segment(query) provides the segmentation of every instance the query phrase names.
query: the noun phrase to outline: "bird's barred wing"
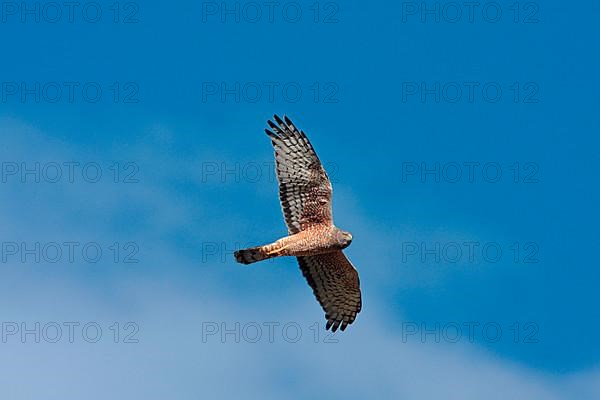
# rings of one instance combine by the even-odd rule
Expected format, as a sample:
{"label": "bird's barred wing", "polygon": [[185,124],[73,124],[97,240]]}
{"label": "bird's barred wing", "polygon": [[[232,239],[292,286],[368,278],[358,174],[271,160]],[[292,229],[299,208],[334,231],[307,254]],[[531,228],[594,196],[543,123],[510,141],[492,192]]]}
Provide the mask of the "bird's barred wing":
{"label": "bird's barred wing", "polygon": [[275,114],[275,123],[269,120],[268,124],[272,130],[264,129],[271,139],[275,150],[276,170],[279,183],[279,195],[285,220],[290,234],[297,233],[315,224],[332,224],[332,188],[328,177],[314,149],[303,131],[299,131],[293,124],[290,119],[284,116],[284,122]]}
{"label": "bird's barred wing", "polygon": [[312,288],[315,296],[325,311],[325,316],[327,320],[326,329],[331,329],[334,333],[340,326],[342,331],[354,321],[362,306],[359,278],[358,273],[342,251],[336,251],[317,255],[297,257],[301,269],[303,274]]}

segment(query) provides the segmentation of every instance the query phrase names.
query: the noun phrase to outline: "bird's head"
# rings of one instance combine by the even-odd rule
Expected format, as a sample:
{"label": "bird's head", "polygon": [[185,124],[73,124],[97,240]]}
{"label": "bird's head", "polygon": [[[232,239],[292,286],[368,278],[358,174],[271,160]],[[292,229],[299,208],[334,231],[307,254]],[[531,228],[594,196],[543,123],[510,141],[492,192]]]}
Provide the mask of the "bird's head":
{"label": "bird's head", "polygon": [[353,238],[351,233],[344,231],[340,229],[337,229],[337,238],[338,243],[342,249],[346,248],[347,247],[351,244]]}

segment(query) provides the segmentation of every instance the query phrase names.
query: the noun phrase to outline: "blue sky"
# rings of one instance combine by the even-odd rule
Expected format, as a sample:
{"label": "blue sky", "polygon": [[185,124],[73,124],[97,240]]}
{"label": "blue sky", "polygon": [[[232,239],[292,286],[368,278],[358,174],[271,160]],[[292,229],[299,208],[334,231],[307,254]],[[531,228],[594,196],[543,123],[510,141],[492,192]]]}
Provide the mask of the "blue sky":
{"label": "blue sky", "polygon": [[[486,2],[473,9],[456,2],[283,2],[276,6],[254,2],[183,2],[176,6],[152,1],[141,3],[82,3],[70,17],[68,6],[43,3],[3,3],[0,17],[5,61],[1,64],[0,123],[2,275],[0,281],[2,324],[0,391],[5,399],[111,397],[178,398],[260,396],[264,398],[305,397],[319,393],[330,397],[479,398],[591,399],[600,397],[598,329],[597,209],[598,58],[595,50],[599,4]],[[245,267],[235,263],[230,253],[238,247],[268,242],[285,234],[272,167],[272,149],[263,130],[273,113],[287,114],[307,133],[334,182],[334,212],[337,225],[352,232],[355,239],[346,252],[360,273],[365,305],[356,322],[344,332],[325,338],[323,314],[292,258]]]}

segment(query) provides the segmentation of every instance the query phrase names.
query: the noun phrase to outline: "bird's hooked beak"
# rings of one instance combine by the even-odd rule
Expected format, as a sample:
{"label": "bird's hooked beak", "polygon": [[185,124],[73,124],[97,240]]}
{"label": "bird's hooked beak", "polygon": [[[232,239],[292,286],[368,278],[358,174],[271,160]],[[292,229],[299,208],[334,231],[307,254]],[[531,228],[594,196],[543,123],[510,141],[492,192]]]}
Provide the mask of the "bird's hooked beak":
{"label": "bird's hooked beak", "polygon": [[348,232],[344,232],[343,234],[345,241],[346,239],[346,243],[345,247],[349,246],[353,239],[353,238],[352,234]]}

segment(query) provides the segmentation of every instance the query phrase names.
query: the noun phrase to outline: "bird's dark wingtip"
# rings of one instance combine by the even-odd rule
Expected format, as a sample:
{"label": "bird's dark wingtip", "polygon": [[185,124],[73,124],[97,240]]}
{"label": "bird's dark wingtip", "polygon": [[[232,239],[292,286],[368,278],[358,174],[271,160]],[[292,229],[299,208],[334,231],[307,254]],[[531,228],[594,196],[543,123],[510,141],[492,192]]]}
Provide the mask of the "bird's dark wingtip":
{"label": "bird's dark wingtip", "polygon": [[275,133],[270,130],[266,128],[264,130],[267,135],[271,138],[274,139],[278,139],[278,137]]}

